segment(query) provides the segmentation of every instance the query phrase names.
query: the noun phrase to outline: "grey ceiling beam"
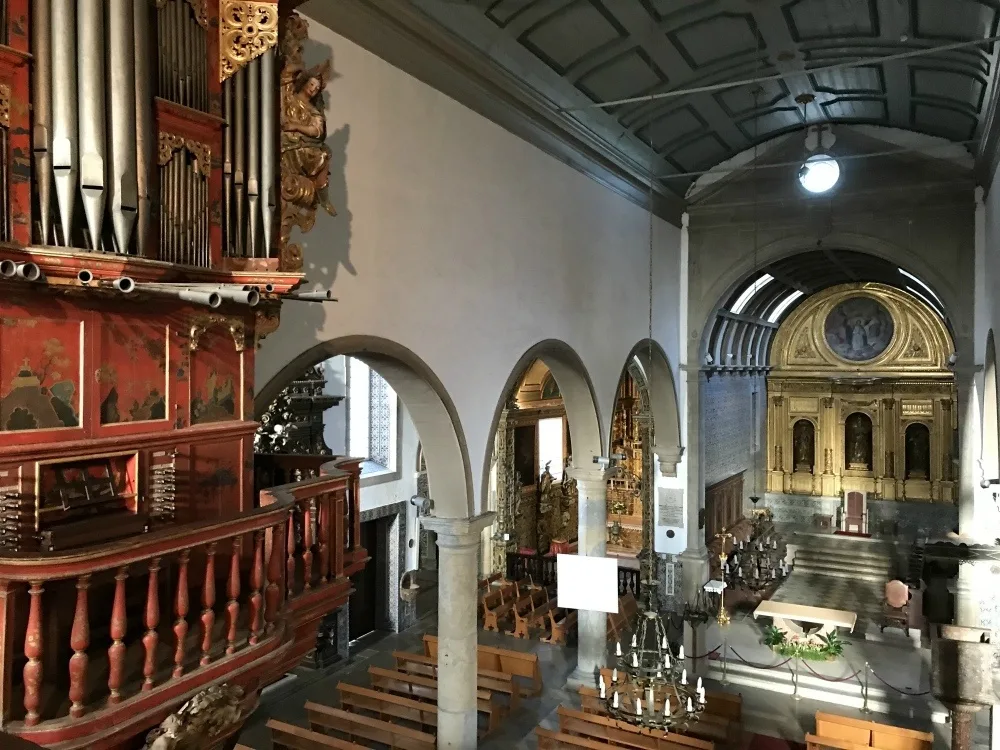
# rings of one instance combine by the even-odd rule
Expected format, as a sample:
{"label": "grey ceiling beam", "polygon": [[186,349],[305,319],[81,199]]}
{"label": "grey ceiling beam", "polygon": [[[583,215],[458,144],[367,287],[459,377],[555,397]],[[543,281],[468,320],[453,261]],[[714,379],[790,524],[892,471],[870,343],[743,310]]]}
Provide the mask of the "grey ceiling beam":
{"label": "grey ceiling beam", "polygon": [[851,281],[859,281],[859,276],[834,250],[828,247],[822,246],[821,249],[825,257],[833,264]]}
{"label": "grey ceiling beam", "polygon": [[[694,77],[695,72],[667,38],[657,22],[637,0],[616,0],[605,6],[623,28],[670,79],[672,87],[681,87],[686,80]],[[730,146],[730,152],[738,152],[746,143],[747,139],[711,94],[697,94],[677,98],[677,102],[686,101],[691,102],[712,128]]]}
{"label": "grey ceiling beam", "polygon": [[[897,127],[910,127],[910,100],[911,96],[909,70],[908,64],[900,60],[882,65],[885,78],[886,98],[890,123]],[[880,2],[878,6],[879,20],[883,37],[898,40],[904,35],[913,36],[909,5],[895,2]]]}
{"label": "grey ceiling beam", "polygon": [[753,316],[733,313],[725,309],[718,310],[718,316],[724,318],[769,328],[778,328],[778,324],[770,323],[764,319]]}
{"label": "grey ceiling beam", "polygon": [[810,286],[796,279],[773,267],[767,267],[765,271],[778,281],[793,289],[801,292],[806,295],[812,294],[813,290]]}
{"label": "grey ceiling beam", "polygon": [[[547,98],[434,20],[414,5],[387,0],[352,0],[348,2],[309,0],[301,9],[306,15],[539,148],[554,158],[573,167],[644,209],[649,205],[648,164],[636,161],[571,114],[561,111]],[[686,205],[680,196],[661,188],[654,192],[652,212],[677,227]]]}
{"label": "grey ceiling beam", "polygon": [[548,16],[568,4],[568,0],[536,0],[514,15],[504,27],[504,32],[510,36],[517,38]]}

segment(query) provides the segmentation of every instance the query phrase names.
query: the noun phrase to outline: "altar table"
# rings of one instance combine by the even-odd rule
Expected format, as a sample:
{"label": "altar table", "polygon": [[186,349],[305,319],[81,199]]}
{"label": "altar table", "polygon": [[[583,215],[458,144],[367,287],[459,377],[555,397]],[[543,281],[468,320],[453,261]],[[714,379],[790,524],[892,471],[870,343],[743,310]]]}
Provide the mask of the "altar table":
{"label": "altar table", "polygon": [[[839,627],[847,628],[849,632],[853,631],[857,618],[857,614],[852,612],[765,600],[757,607],[753,614],[755,619],[760,616],[771,617],[774,627],[789,637],[800,639],[818,640],[820,636],[826,636]],[[800,622],[818,626],[807,631],[800,626]]]}

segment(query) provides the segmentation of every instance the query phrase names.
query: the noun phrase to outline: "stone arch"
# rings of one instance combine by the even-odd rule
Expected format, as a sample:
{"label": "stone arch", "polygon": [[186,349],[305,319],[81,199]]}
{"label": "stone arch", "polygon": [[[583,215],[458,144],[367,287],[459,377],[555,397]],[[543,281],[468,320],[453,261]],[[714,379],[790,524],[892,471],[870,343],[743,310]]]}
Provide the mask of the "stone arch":
{"label": "stone arch", "polygon": [[989,329],[987,336],[985,355],[984,388],[984,399],[982,425],[982,479],[991,480],[1000,478],[1000,416],[997,411],[1000,407],[1000,394],[998,394],[998,386],[996,364],[996,350],[993,330]]}
{"label": "stone arch", "polygon": [[354,357],[376,370],[396,392],[406,407],[417,430],[426,459],[428,485],[434,504],[434,515],[447,518],[464,518],[472,515],[474,506],[472,477],[467,445],[456,408],[440,381],[423,361],[408,349],[389,340],[368,336],[348,336],[317,344],[296,357],[284,367],[260,390],[255,399],[255,418],[259,416],[286,385],[305,369],[333,357],[344,355]]}
{"label": "stone arch", "polygon": [[[545,340],[533,346],[522,355],[514,366],[499,396],[491,424],[489,435],[495,435],[508,396],[518,384],[527,369],[536,360],[541,360],[551,373],[562,395],[572,446],[572,464],[578,468],[594,468],[592,457],[605,455],[599,410],[590,377],[579,355],[566,343],[556,340]],[[493,439],[488,442],[483,462],[483,498],[489,498],[489,478],[493,454]]]}
{"label": "stone arch", "polygon": [[673,373],[665,353],[658,343],[645,339],[634,346],[627,358],[623,373],[627,371],[634,360],[645,381],[642,385],[646,388],[653,420],[654,433],[653,448],[660,462],[662,472],[668,476],[676,476],[676,469],[684,450],[681,444],[681,427],[677,393]]}
{"label": "stone arch", "polygon": [[[954,327],[958,322],[955,317],[968,308],[962,302],[962,295],[939,271],[919,257],[894,244],[877,237],[849,232],[833,232],[823,237],[823,246],[868,254],[890,262],[916,275],[928,284],[941,301],[949,318],[949,323]],[[693,324],[703,326],[693,341],[698,342],[698,352],[689,351],[700,362],[712,351],[710,338],[713,330],[712,324],[720,310],[738,289],[748,282],[755,269],[755,258],[748,254],[717,277],[701,298],[714,306],[702,310],[690,317]],[[795,234],[780,239],[758,248],[756,255],[756,267],[763,268],[770,264],[814,249],[816,245],[815,235]]]}

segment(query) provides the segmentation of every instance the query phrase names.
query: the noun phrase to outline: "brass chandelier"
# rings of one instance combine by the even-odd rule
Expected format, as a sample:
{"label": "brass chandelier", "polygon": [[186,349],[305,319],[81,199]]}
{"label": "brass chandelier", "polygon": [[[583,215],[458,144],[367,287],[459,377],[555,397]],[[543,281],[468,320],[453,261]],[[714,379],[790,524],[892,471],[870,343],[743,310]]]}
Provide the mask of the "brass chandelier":
{"label": "brass chandelier", "polygon": [[[601,674],[598,679],[599,694],[609,715],[618,720],[644,728],[661,731],[681,730],[698,719],[705,708],[705,691],[700,678],[691,685],[685,666],[683,645],[674,655],[669,641],[666,624],[659,611],[654,544],[654,513],[653,496],[655,481],[653,445],[653,420],[649,417],[643,425],[642,445],[649,448],[649,459],[644,458],[639,486],[642,508],[642,549],[640,553],[640,596],[641,614],[628,651],[623,651],[621,642],[616,642],[615,663],[610,675],[610,685]],[[649,360],[652,361],[653,261],[653,217],[650,211],[649,246]],[[652,367],[645,376],[647,392],[652,393]],[[653,183],[651,174],[649,189],[650,208],[653,204]]]}

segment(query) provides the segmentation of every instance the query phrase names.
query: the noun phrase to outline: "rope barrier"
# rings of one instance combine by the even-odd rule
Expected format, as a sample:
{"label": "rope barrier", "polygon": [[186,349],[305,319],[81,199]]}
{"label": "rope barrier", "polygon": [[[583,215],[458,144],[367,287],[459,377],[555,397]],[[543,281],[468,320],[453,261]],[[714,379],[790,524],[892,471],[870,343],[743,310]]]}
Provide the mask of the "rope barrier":
{"label": "rope barrier", "polygon": [[694,660],[699,660],[703,659],[708,658],[717,653],[722,647],[721,645],[709,651],[704,654],[699,656],[691,657],[693,661]]}
{"label": "rope barrier", "polygon": [[931,690],[929,689],[925,691],[917,692],[910,692],[894,687],[883,679],[869,666],[870,672],[885,686],[905,696],[912,697],[918,697],[930,694]]}
{"label": "rope barrier", "polygon": [[777,669],[783,666],[792,660],[791,658],[787,658],[783,661],[775,665],[763,665],[755,664],[746,660],[730,645],[729,649],[739,660],[748,666],[759,669]]}
{"label": "rope barrier", "polygon": [[855,678],[863,671],[859,669],[849,676],[841,678],[835,678],[827,677],[817,672],[809,666],[808,662],[803,660],[804,665],[813,675],[822,680],[829,682],[846,682]]}

